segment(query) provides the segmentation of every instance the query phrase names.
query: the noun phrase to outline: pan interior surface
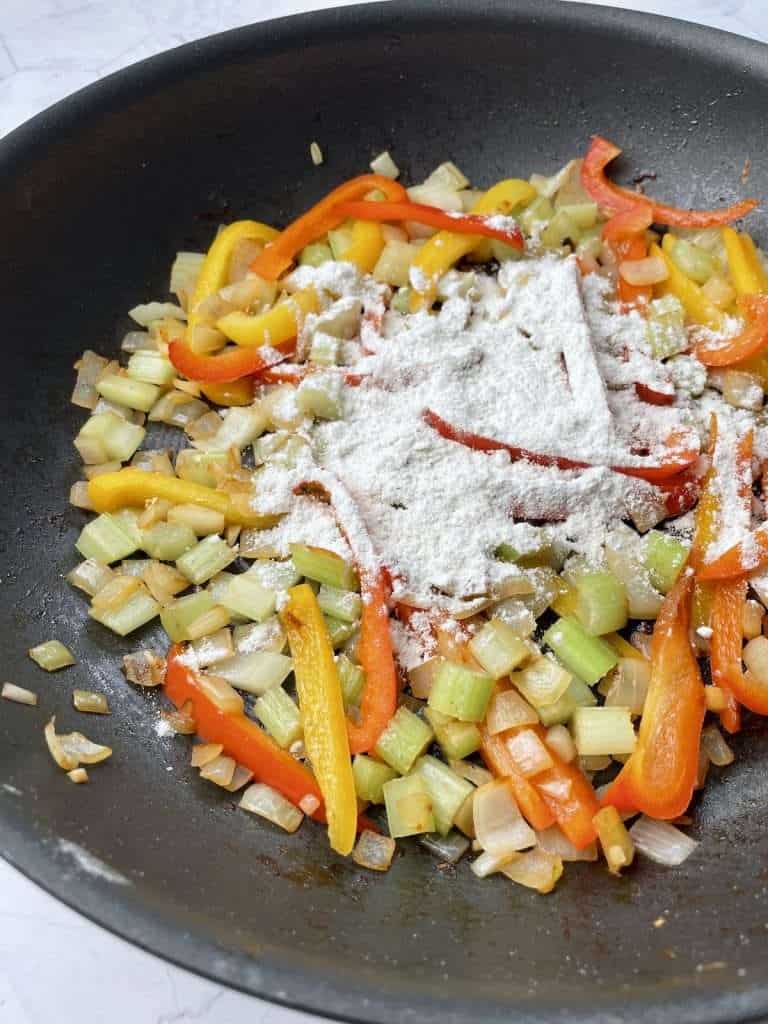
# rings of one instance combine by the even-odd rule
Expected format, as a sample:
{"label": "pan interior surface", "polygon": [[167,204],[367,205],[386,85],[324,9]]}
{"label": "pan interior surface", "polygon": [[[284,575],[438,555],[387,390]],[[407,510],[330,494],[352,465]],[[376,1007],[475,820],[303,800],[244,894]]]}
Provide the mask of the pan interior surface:
{"label": "pan interior surface", "polygon": [[[69,404],[74,360],[85,347],[113,354],[129,324],[125,310],[164,293],[174,252],[206,248],[218,224],[249,215],[280,226],[387,147],[411,181],[450,157],[477,183],[556,170],[598,131],[626,148],[623,177],[652,170],[654,191],[673,202],[705,206],[742,196],[741,169],[752,158],[749,194],[768,195],[768,166],[758,158],[768,104],[768,52],[758,44],[674,22],[578,5],[522,0],[517,3],[396,3],[350,8],[242,29],[161,56],[102,82],[45,113],[0,145],[0,277],[4,282],[4,426],[0,435],[6,492],[0,513],[3,560],[0,625],[4,639],[4,677],[41,693],[38,711],[5,703],[0,716],[0,853],[68,903],[115,931],[185,966],[270,999],[353,1020],[438,1022],[522,1020],[715,1022],[754,1019],[768,1011],[768,974],[764,953],[768,917],[765,732],[756,721],[735,742],[737,762],[711,783],[695,805],[697,852],[676,871],[644,863],[618,881],[595,865],[572,865],[555,893],[545,899],[502,880],[476,881],[466,864],[447,870],[409,844],[386,877],[370,875],[329,853],[324,833],[309,823],[290,838],[245,814],[189,770],[187,742],[155,734],[160,699],[127,686],[119,670],[121,653],[152,643],[151,631],[122,643],[87,618],[86,602],[60,578],[75,562],[73,543],[83,519],[65,500],[79,467],[71,441],[83,416]],[[78,788],[55,770],[43,743],[42,724],[55,711],[60,729],[82,728],[69,704],[73,684],[108,692],[113,716],[86,722],[88,735],[114,746],[114,756]],[[55,636],[76,651],[78,666],[43,679],[26,656],[27,648]],[[314,169],[307,154],[311,140],[320,142],[327,162]],[[768,241],[764,217],[752,221],[759,240]]]}

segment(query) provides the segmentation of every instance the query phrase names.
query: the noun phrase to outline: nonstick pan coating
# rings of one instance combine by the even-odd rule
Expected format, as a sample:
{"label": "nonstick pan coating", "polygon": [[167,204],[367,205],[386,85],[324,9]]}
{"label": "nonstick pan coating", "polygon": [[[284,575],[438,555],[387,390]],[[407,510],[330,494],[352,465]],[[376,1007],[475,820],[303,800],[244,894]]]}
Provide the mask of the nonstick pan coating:
{"label": "nonstick pan coating", "polygon": [[[768,1011],[767,921],[766,730],[753,722],[736,741],[737,763],[711,782],[695,813],[701,846],[682,868],[667,871],[645,862],[619,881],[594,864],[570,867],[556,893],[543,898],[501,880],[476,881],[465,864],[448,871],[407,843],[387,877],[372,876],[330,854],[322,831],[307,824],[290,839],[243,813],[189,769],[187,744],[154,734],[159,697],[137,692],[120,677],[118,655],[129,647],[86,618],[86,602],[60,578],[75,562],[73,543],[83,518],[65,502],[79,466],[71,440],[83,415],[68,404],[74,360],[84,347],[115,353],[131,306],[163,294],[175,250],[204,248],[219,223],[248,215],[280,225],[388,146],[411,181],[450,156],[478,183],[557,168],[599,131],[626,147],[623,177],[655,171],[654,191],[674,202],[709,205],[746,194],[740,176],[746,157],[753,160],[747,194],[768,195],[768,169],[763,157],[768,96],[768,50],[759,44],[677,22],[543,0],[383,4],[247,27],[173,51],[111,77],[45,112],[0,144],[0,281],[2,285],[3,500],[0,504],[2,676],[41,693],[38,711],[5,703],[0,711],[0,853],[57,896],[108,928],[185,966],[264,997],[331,1015],[366,1021],[668,1021],[676,1024],[755,1019]],[[74,683],[109,692],[113,715],[85,723],[89,735],[114,745],[115,755],[78,788],[54,768],[42,740],[42,724],[52,710],[65,730],[77,726],[69,695]],[[78,667],[44,678],[26,657],[27,647],[55,635],[77,652]],[[90,852],[131,884],[81,869],[70,843]],[[327,163],[313,169],[307,147],[319,140]],[[763,214],[751,221],[761,241],[768,241]]]}

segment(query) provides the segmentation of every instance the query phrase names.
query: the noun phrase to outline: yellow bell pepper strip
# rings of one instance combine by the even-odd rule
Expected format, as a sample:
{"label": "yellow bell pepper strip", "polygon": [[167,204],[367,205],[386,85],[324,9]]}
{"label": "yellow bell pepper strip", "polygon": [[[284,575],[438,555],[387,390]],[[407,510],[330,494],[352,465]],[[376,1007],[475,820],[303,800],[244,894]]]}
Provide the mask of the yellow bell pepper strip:
{"label": "yellow bell pepper strip", "polygon": [[704,341],[694,345],[694,354],[699,361],[709,367],[729,367],[757,356],[768,348],[768,296],[753,294],[745,294],[739,300],[739,306],[746,318],[747,324],[742,331],[725,342],[715,343]]}
{"label": "yellow bell pepper strip", "polygon": [[267,346],[276,348],[284,342],[296,337],[301,322],[308,313],[316,312],[318,308],[318,299],[313,289],[306,289],[295,293],[277,303],[265,312],[253,316],[238,310],[225,315],[216,322],[216,326],[225,336],[239,345],[247,347],[256,347]]}
{"label": "yellow bell pepper strip", "polygon": [[[476,236],[470,236],[448,231],[440,231],[422,246],[413,262],[413,267],[418,269],[419,275],[429,284],[423,291],[417,289],[411,294],[410,307],[413,312],[426,306],[431,306],[434,298],[437,282],[455,263],[474,249],[480,239]],[[518,207],[530,203],[537,195],[536,190],[527,182],[521,179],[507,179],[497,183],[484,193],[473,206],[471,212],[478,215],[490,215],[496,213],[508,215]]]}
{"label": "yellow bell pepper strip", "polygon": [[340,681],[326,625],[315,595],[306,583],[288,590],[288,600],[279,615],[287,636],[293,660],[295,677],[304,730],[304,743],[325,803],[330,845],[338,853],[346,856],[352,851],[355,840],[357,818],[357,802]]}
{"label": "yellow bell pepper strip", "polygon": [[616,185],[605,176],[605,167],[621,154],[621,149],[601,136],[594,135],[582,166],[582,184],[591,197],[603,209],[611,213],[618,213],[629,209],[639,201],[650,201],[653,207],[653,223],[679,227],[702,228],[727,224],[744,216],[758,205],[757,199],[745,199],[730,207],[711,211],[688,210],[666,205]]}
{"label": "yellow bell pepper strip", "polygon": [[88,484],[88,494],[96,512],[109,512],[128,507],[143,506],[146,501],[157,498],[176,504],[194,504],[223,513],[228,524],[268,528],[276,524],[278,516],[259,516],[244,509],[242,503],[234,502],[228,493],[159,473],[145,471],[132,467],[127,467],[115,472],[106,473],[92,479]]}
{"label": "yellow bell pepper strip", "polygon": [[671,294],[678,298],[690,319],[715,331],[721,331],[724,323],[723,313],[704,295],[701,288],[681,271],[671,257],[675,243],[674,237],[668,234],[664,237],[661,248],[654,242],[650,247],[650,255],[660,257],[666,264],[668,277],[662,286],[661,291],[666,294]]}
{"label": "yellow bell pepper strip", "polygon": [[269,243],[251,265],[251,270],[268,280],[275,281],[287,270],[300,250],[342,222],[347,217],[338,214],[337,207],[343,201],[362,198],[373,191],[380,191],[389,201],[407,201],[407,193],[403,186],[381,175],[365,174],[350,180],[337,187],[280,233],[278,237]]}
{"label": "yellow bell pepper strip", "polygon": [[197,310],[201,303],[216,293],[227,284],[229,265],[235,245],[243,239],[268,242],[277,237],[278,233],[275,229],[256,221],[245,220],[233,223],[220,232],[210,247],[204,261],[189,303],[188,318],[188,337],[193,341],[193,329],[200,321]]}
{"label": "yellow bell pepper strip", "polygon": [[724,227],[721,233],[726,252],[731,283],[739,296],[759,294],[768,290],[768,278],[763,269],[751,238],[745,234],[741,234],[731,227]]}
{"label": "yellow bell pepper strip", "polygon": [[248,377],[227,383],[211,383],[201,387],[202,394],[217,405],[229,407],[250,405],[253,401],[254,391],[254,384],[253,379]]}
{"label": "yellow bell pepper strip", "polygon": [[352,227],[352,241],[350,246],[342,253],[341,260],[355,264],[362,273],[368,273],[372,272],[384,247],[385,242],[381,228],[376,222],[357,220]]}
{"label": "yellow bell pepper strip", "polygon": [[619,810],[639,810],[652,817],[664,820],[673,819],[684,813],[690,802],[698,771],[700,736],[706,709],[703,684],[697,660],[692,649],[689,634],[689,607],[694,577],[693,571],[684,571],[666,597],[654,628],[651,649],[651,677],[635,750],[602,799],[603,805],[613,805]]}

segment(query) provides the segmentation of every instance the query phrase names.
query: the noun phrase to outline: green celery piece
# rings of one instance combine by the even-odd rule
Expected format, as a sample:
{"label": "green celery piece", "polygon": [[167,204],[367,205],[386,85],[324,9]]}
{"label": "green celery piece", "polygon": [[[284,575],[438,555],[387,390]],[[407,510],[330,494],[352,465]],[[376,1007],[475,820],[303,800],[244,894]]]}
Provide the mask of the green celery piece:
{"label": "green celery piece", "polygon": [[135,410],[146,412],[150,410],[160,396],[162,390],[155,385],[134,380],[130,378],[116,374],[107,374],[96,383],[96,390],[101,396],[108,400]]}
{"label": "green celery piece", "polygon": [[100,610],[90,610],[89,615],[95,620],[99,622],[120,636],[125,636],[148,622],[157,615],[161,607],[151,596],[146,589],[142,588],[131,595],[125,603],[116,608]]}
{"label": "green celery piece", "polygon": [[274,738],[279,745],[286,749],[302,736],[303,729],[299,709],[294,701],[281,686],[274,686],[261,695],[254,703],[254,709],[257,717],[264,727]]}
{"label": "green celery piece", "polygon": [[176,371],[172,363],[159,352],[149,350],[134,352],[129,358],[127,370],[128,376],[134,380],[166,388],[170,387],[172,382],[176,376]]}
{"label": "green celery piece", "polygon": [[447,835],[459,810],[474,788],[467,780],[463,779],[437,758],[427,755],[418,759],[414,770],[424,778],[431,801],[437,831],[443,835]]}
{"label": "green celery piece", "polygon": [[656,530],[651,530],[646,537],[644,560],[644,566],[648,571],[651,582],[655,588],[665,594],[671,589],[686,561],[689,553],[689,547],[673,536]]}
{"label": "green celery piece", "polygon": [[544,634],[543,640],[552,650],[566,668],[589,685],[593,685],[618,663],[618,655],[606,642],[588,633],[580,622],[570,617],[564,617],[557,620]]}
{"label": "green celery piece", "polygon": [[429,724],[402,705],[397,710],[381,734],[375,748],[375,754],[402,775],[408,773],[418,757],[424,753],[434,739],[434,733]]}
{"label": "green celery piece", "polygon": [[435,820],[432,809],[432,805],[425,779],[422,775],[415,773],[404,777],[390,780],[383,785],[383,793],[387,816],[389,831],[392,838],[396,838],[435,831]]}
{"label": "green celery piece", "polygon": [[388,765],[363,754],[359,754],[354,757],[352,768],[356,791],[359,798],[364,801],[375,804],[380,804],[384,802],[383,788],[384,784],[397,777],[397,772]]}
{"label": "green celery piece", "polygon": [[444,755],[450,759],[461,760],[480,749],[481,743],[481,736],[479,728],[474,723],[457,721],[428,706],[425,710],[425,716],[434,730],[437,741]]}
{"label": "green celery piece", "polygon": [[469,648],[472,654],[486,672],[497,679],[507,675],[530,655],[529,649],[508,624],[499,619],[490,619],[469,642]]}
{"label": "green celery piece", "polygon": [[628,603],[625,588],[619,579],[608,571],[598,571],[581,574],[575,582],[576,600],[576,616],[588,632],[593,635],[602,635],[620,630],[626,626],[628,619]]}
{"label": "green celery piece", "polygon": [[362,601],[360,595],[353,591],[348,591],[322,584],[317,596],[319,605],[322,611],[327,615],[344,622],[353,623],[360,619],[362,608]]}
{"label": "green celery piece", "polygon": [[335,260],[342,260],[345,252],[349,249],[353,242],[352,229],[349,224],[342,224],[341,226],[328,232],[328,242],[332,255]]}
{"label": "green celery piece", "polygon": [[82,530],[75,546],[83,557],[101,564],[109,564],[129,556],[138,549],[138,545],[113,515],[103,513],[86,524]]}
{"label": "green celery piece", "polygon": [[225,469],[230,458],[226,452],[201,452],[185,449],[178,453],[176,460],[176,473],[179,478],[185,480],[205,486],[214,488],[217,484],[217,478],[214,472],[214,467]]}
{"label": "green celery piece", "polygon": [[247,574],[234,575],[218,598],[219,602],[226,608],[257,622],[262,622],[274,614],[276,605],[276,596],[275,592],[262,586],[258,579]]}
{"label": "green celery piece", "polygon": [[152,558],[164,561],[174,561],[195,547],[197,543],[197,537],[191,528],[183,524],[162,522],[158,522],[143,532],[141,545],[145,552]]}
{"label": "green celery piece", "polygon": [[344,590],[359,591],[359,580],[354,568],[334,552],[301,544],[290,544],[292,561],[296,572],[303,576],[322,584]]}
{"label": "green celery piece", "polygon": [[575,709],[584,706],[593,706],[598,702],[591,689],[580,679],[573,677],[566,691],[555,703],[538,708],[537,712],[542,723],[546,727],[557,724],[564,724],[570,720]]}
{"label": "green celery piece", "polygon": [[521,556],[519,551],[511,545],[505,542],[501,542],[494,551],[494,556],[497,560],[509,563],[516,563]]}
{"label": "green celery piece", "polygon": [[161,624],[172,642],[179,643],[189,639],[186,628],[199,617],[213,608],[215,604],[213,597],[205,589],[178,599],[161,610],[160,615]]}
{"label": "green celery piece", "polygon": [[211,535],[202,539],[199,543],[176,560],[176,567],[190,582],[199,585],[205,582],[227,567],[236,557],[236,551],[228,546],[223,539],[216,535]]}
{"label": "green celery piece", "polygon": [[328,244],[321,242],[316,242],[308,245],[302,250],[299,256],[299,264],[317,267],[328,261],[333,260],[333,252]]}
{"label": "green celery piece", "polygon": [[684,310],[679,300],[670,294],[650,302],[647,309],[646,328],[647,337],[654,357],[658,359],[665,359],[685,351],[689,343],[684,324],[685,318]]}
{"label": "green celery piece", "polygon": [[580,236],[580,230],[575,222],[563,207],[555,212],[551,219],[540,235],[541,242],[546,248],[559,249],[567,240],[577,243]]}
{"label": "green celery piece", "polygon": [[671,253],[671,259],[685,275],[700,285],[705,284],[715,271],[715,267],[712,258],[708,252],[687,240],[677,237]]}
{"label": "green celery piece", "polygon": [[575,225],[580,233],[593,229],[596,223],[598,215],[598,207],[596,203],[587,201],[573,203],[565,203],[559,206],[558,210],[566,214]]}
{"label": "green celery piece", "polygon": [[285,561],[269,560],[258,560],[243,574],[247,577],[255,577],[264,588],[275,591],[287,590],[298,583],[301,577],[296,571],[292,561],[289,559]]}
{"label": "green celery piece", "polygon": [[217,663],[214,668],[216,674],[227,680],[235,688],[248,692],[258,697],[262,696],[272,688],[281,685],[293,669],[293,663],[290,657],[275,651],[260,650],[243,654],[239,654]]}
{"label": "green celery piece", "polygon": [[348,623],[327,615],[323,615],[333,649],[337,650],[345,644],[354,635],[357,628],[357,623]]}
{"label": "green celery piece", "polygon": [[429,706],[453,718],[467,722],[479,722],[484,718],[494,685],[494,679],[489,675],[446,660],[438,668],[428,700]]}
{"label": "green celery piece", "polygon": [[339,675],[345,708],[352,706],[359,707],[365,683],[365,675],[363,669],[358,665],[354,663],[344,654],[339,654],[336,658],[336,664]]}

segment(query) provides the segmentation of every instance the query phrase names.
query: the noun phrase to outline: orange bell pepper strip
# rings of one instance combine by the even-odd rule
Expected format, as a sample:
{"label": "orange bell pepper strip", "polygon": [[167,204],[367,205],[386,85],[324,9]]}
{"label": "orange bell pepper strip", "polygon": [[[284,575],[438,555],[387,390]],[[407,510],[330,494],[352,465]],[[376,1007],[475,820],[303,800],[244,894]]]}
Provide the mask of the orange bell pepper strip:
{"label": "orange bell pepper strip", "polygon": [[704,341],[694,346],[694,355],[700,362],[709,367],[728,367],[758,355],[768,348],[768,296],[758,295],[745,295],[739,301],[739,305],[747,320],[746,326],[740,333],[728,339],[725,343],[715,344]]}
{"label": "orange bell pepper strip", "polygon": [[[569,840],[580,850],[596,840],[596,830],[593,824],[593,819],[600,809],[600,803],[592,785],[575,762],[564,762],[551,748],[546,747],[553,762],[552,767],[539,774],[532,780],[540,796],[553,814],[558,825]],[[546,745],[546,730],[541,726],[526,726],[532,729]]]}
{"label": "orange bell pepper strip", "polygon": [[253,772],[256,779],[274,788],[297,806],[304,797],[311,796],[321,802],[311,816],[322,823],[326,821],[323,797],[316,779],[306,767],[283,749],[253,721],[243,713],[225,713],[206,695],[201,687],[195,671],[183,663],[181,646],[174,645],[168,653],[164,693],[179,708],[187,702],[192,703],[192,713],[198,734],[208,742],[222,743],[225,753]]}
{"label": "orange bell pepper strip", "polygon": [[667,595],[654,628],[651,649],[651,677],[635,750],[603,798],[602,805],[612,805],[621,810],[638,810],[654,818],[669,820],[682,815],[690,803],[698,771],[700,737],[705,713],[705,698],[700,670],[689,638],[689,608],[694,576],[691,571],[684,571]]}
{"label": "orange bell pepper strip", "polygon": [[653,210],[653,222],[670,226],[700,228],[727,224],[744,216],[753,210],[758,204],[757,199],[745,199],[729,207],[718,210],[704,211],[688,210],[660,203],[652,199],[616,185],[606,177],[605,168],[623,151],[602,136],[594,135],[582,166],[582,183],[586,191],[603,209],[612,213],[619,213],[629,210],[639,202],[650,202]]}
{"label": "orange bell pepper strip", "polygon": [[520,250],[524,247],[523,236],[517,224],[509,228],[493,227],[493,217],[471,214],[463,214],[448,212],[435,207],[408,201],[392,202],[349,201],[341,203],[336,209],[343,219],[350,217],[363,220],[390,221],[412,221],[451,232],[495,239]]}
{"label": "orange bell pepper strip", "polygon": [[[647,257],[648,251],[645,233],[653,221],[653,209],[650,203],[642,199],[633,206],[614,215],[604,226],[602,232],[603,239],[612,249],[618,262],[641,259]],[[649,302],[654,291],[651,286],[631,285],[619,272],[617,284],[618,297],[624,308],[641,308]]]}
{"label": "orange bell pepper strip", "polygon": [[383,176],[375,174],[365,174],[347,181],[336,188],[286,228],[272,241],[268,244],[251,265],[251,270],[268,280],[277,280],[289,267],[300,250],[345,220],[347,215],[339,215],[337,206],[344,201],[361,199],[370,192],[377,190],[382,192],[388,201],[407,202],[407,193],[403,186]]}
{"label": "orange bell pepper strip", "polygon": [[[768,715],[768,687],[750,673],[743,670],[742,661],[742,645],[743,615],[748,587],[746,579],[722,581],[717,585],[713,605],[712,617],[711,660],[713,682],[725,690],[748,709],[758,714]],[[720,717],[730,733],[738,730],[729,728],[728,722]]]}
{"label": "orange bell pepper strip", "polygon": [[491,735],[483,723],[479,726],[481,737],[481,754],[487,766],[497,778],[506,778],[521,812],[533,829],[541,831],[555,823],[555,815],[530,781],[520,773],[508,750],[505,740],[507,733]]}
{"label": "orange bell pepper strip", "polygon": [[177,370],[190,380],[210,383],[225,384],[238,381],[242,378],[258,374],[281,362],[295,350],[295,337],[276,345],[258,348],[232,347],[213,355],[203,355],[195,352],[185,341],[178,339],[172,341],[169,346],[169,359]]}

